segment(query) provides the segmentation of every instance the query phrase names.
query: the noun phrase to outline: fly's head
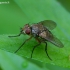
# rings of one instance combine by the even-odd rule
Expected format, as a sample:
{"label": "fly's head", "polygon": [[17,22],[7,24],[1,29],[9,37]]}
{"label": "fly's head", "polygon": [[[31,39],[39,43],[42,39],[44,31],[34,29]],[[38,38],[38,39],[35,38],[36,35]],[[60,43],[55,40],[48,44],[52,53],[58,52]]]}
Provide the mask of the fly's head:
{"label": "fly's head", "polygon": [[31,29],[29,24],[26,24],[23,28],[22,27],[20,32],[23,34],[25,34],[30,35],[31,33]]}

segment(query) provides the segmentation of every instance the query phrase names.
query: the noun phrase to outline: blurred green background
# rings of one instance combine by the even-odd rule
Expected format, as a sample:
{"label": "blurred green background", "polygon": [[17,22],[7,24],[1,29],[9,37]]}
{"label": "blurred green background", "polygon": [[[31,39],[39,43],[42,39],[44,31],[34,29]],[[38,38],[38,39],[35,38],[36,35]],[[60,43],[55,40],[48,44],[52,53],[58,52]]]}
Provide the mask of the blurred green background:
{"label": "blurred green background", "polygon": [[[18,34],[20,30],[20,28],[24,26],[27,23],[31,24],[34,23],[44,20],[48,20],[46,19],[52,20],[56,22],[58,26],[57,31],[55,28],[55,33],[58,37],[63,36],[61,37],[68,39],[69,41],[70,37],[69,33],[70,31],[70,27],[69,29],[70,25],[69,27],[70,23],[69,25],[70,19],[69,20],[70,16],[70,1],[68,0],[0,0],[0,2],[3,4],[0,4],[0,35],[7,34],[5,35],[12,34]],[[45,63],[34,60],[29,59],[24,57],[24,58],[21,57],[11,53],[0,50],[0,64],[1,70],[60,70],[58,69],[63,70],[70,70],[69,68],[65,68],[57,66],[50,64],[47,63],[46,65]],[[3,3],[1,2],[7,2],[7,4]],[[61,33],[58,33],[59,32]]]}

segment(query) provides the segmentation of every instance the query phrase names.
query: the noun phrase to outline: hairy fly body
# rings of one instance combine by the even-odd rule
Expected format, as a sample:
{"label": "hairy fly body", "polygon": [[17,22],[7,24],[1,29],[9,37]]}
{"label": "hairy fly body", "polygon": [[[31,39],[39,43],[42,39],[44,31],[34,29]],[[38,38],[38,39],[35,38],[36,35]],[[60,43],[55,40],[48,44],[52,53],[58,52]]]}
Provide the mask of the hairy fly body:
{"label": "hairy fly body", "polygon": [[60,48],[64,47],[64,46],[61,41],[52,34],[50,30],[52,30],[56,27],[56,23],[54,21],[50,20],[46,20],[42,21],[38,23],[30,25],[28,24],[24,24],[26,25],[22,28],[21,29],[20,34],[19,34],[15,36],[8,36],[11,37],[17,37],[21,35],[21,34],[25,34],[30,36],[30,38],[24,41],[20,47],[15,51],[15,53],[29,40],[33,37],[38,41],[38,44],[34,46],[31,54],[31,59],[32,57],[32,56],[34,49],[42,43],[45,43],[45,51],[49,59],[52,60],[49,56],[47,52],[47,41],[51,43]]}

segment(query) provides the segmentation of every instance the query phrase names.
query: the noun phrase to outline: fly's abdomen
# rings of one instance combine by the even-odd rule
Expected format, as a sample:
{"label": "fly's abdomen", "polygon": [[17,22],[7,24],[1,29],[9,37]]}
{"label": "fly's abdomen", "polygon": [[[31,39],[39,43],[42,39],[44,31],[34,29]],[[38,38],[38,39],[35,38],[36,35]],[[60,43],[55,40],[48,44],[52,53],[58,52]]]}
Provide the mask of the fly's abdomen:
{"label": "fly's abdomen", "polygon": [[46,39],[54,38],[53,37],[53,36],[50,32],[50,31],[46,29],[46,30],[41,31],[39,34],[40,37]]}

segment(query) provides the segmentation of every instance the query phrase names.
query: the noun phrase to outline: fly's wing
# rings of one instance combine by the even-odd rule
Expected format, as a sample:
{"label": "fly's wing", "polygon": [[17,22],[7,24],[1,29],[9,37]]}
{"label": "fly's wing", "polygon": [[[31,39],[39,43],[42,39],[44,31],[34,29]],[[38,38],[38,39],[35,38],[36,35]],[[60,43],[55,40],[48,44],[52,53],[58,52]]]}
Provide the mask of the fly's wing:
{"label": "fly's wing", "polygon": [[50,38],[46,38],[46,40],[47,40],[56,46],[61,48],[64,47],[64,46],[61,41],[57,38],[53,36]]}
{"label": "fly's wing", "polygon": [[46,40],[50,42],[56,46],[61,48],[64,47],[64,46],[61,41],[57,38],[48,30],[44,31],[43,30],[40,34],[39,32],[39,37],[41,37],[41,38]]}
{"label": "fly's wing", "polygon": [[48,29],[52,30],[56,27],[56,23],[54,21],[50,20],[45,20],[40,22],[37,24],[42,24],[42,25],[47,27]]}

